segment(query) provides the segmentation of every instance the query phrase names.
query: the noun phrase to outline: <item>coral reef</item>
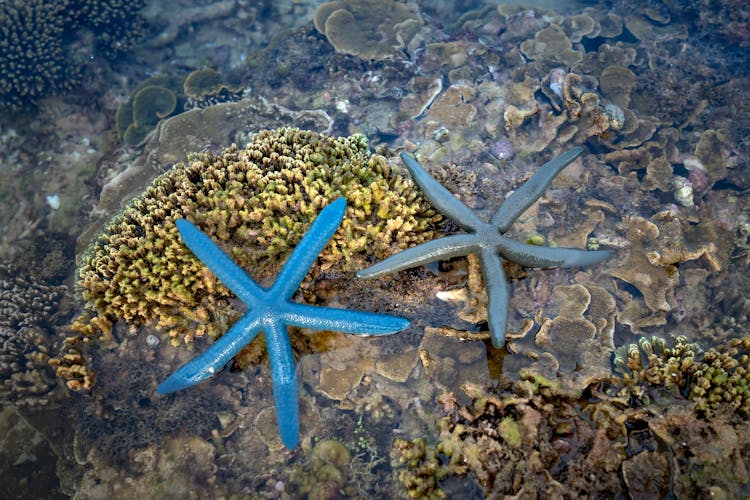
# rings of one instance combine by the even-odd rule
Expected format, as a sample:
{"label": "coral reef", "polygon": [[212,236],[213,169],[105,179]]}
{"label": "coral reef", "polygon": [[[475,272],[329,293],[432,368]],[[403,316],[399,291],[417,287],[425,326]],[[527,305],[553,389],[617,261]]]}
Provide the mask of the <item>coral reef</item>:
{"label": "coral reef", "polygon": [[59,303],[65,292],[66,288],[62,286],[50,286],[37,278],[26,275],[15,265],[3,262],[0,266],[0,340],[0,401],[14,403],[18,405],[42,405],[47,404],[58,387],[57,382],[47,361],[54,350],[54,343],[51,329],[54,322],[53,314],[59,311]]}
{"label": "coral reef", "polygon": [[4,55],[0,60],[0,104],[8,106],[18,106],[35,99],[71,90],[79,77],[77,65],[68,64],[68,54],[64,42],[69,20],[68,15],[71,1],[29,0],[13,0],[0,3],[0,51]]}
{"label": "coral reef", "polygon": [[[505,267],[511,290],[507,351],[492,347],[486,329],[487,303],[478,260],[451,259],[399,274],[398,280],[363,281],[317,266],[301,291],[304,302],[381,311],[398,304],[416,326],[397,338],[363,339],[325,333],[294,336],[300,360],[300,447],[288,453],[277,436],[266,349],[261,341],[211,382],[168,398],[155,395],[153,388],[209,342],[173,349],[164,330],[117,320],[109,338],[71,337],[58,368],[78,388],[90,387],[96,369],[96,389],[68,399],[50,419],[50,404],[18,410],[47,412],[47,421],[65,426],[72,437],[49,439],[54,451],[25,426],[16,427],[30,438],[5,441],[19,451],[5,450],[0,465],[2,478],[26,474],[15,490],[50,497],[41,489],[56,484],[53,454],[60,457],[57,472],[67,494],[80,496],[148,496],[173,478],[190,488],[181,495],[276,497],[297,494],[393,498],[400,473],[412,473],[414,492],[463,498],[507,492],[510,495],[636,497],[744,497],[750,495],[749,450],[744,380],[750,263],[750,100],[746,1],[535,2],[533,7],[488,2],[399,2],[420,18],[416,35],[411,21],[401,29],[372,8],[360,25],[354,9],[372,2],[335,2],[357,20],[346,27],[383,25],[373,59],[345,52],[368,38],[334,29],[325,35],[310,26],[317,4],[242,0],[152,2],[143,10],[155,35],[143,50],[130,48],[114,66],[103,61],[102,32],[76,21],[63,28],[64,38],[40,48],[75,71],[53,73],[59,82],[42,78],[38,93],[24,97],[0,96],[4,103],[40,102],[38,113],[13,113],[0,119],[0,254],[24,257],[34,276],[55,260],[74,260],[30,250],[36,242],[73,240],[89,217],[106,221],[190,152],[212,152],[214,161],[233,142],[241,146],[252,140],[248,132],[290,125],[344,137],[364,132],[375,150],[383,144],[419,158],[423,166],[484,221],[507,194],[529,178],[550,153],[582,144],[590,154],[567,168],[509,230],[508,237],[538,245],[618,249],[613,259],[596,270],[551,271]],[[158,120],[142,152],[113,140],[112,117],[131,89],[148,76],[176,74],[210,66],[230,81],[243,83],[242,101],[224,89],[194,105],[208,106]],[[224,288],[215,303],[194,309],[216,311],[217,334],[242,314]],[[336,439],[350,453],[347,467],[311,458],[319,440]],[[402,439],[407,457],[394,474],[385,462],[394,436]],[[244,269],[260,280],[268,280],[285,253]],[[612,341],[627,344],[620,380],[611,379]],[[82,83],[87,94],[39,100]],[[350,265],[364,268],[375,260],[367,253],[355,254]],[[82,250],[104,226],[96,223],[79,240]],[[62,281],[65,266],[50,265],[47,277]],[[204,325],[185,318],[183,333]],[[116,317],[95,317],[107,331]],[[225,251],[238,248],[234,241],[217,240]],[[32,9],[52,3],[37,0],[22,3]],[[117,1],[85,2],[91,6],[117,6]],[[635,334],[647,331],[650,347]],[[59,452],[75,441],[75,453]],[[39,58],[40,70],[54,67]]]}
{"label": "coral reef", "polygon": [[461,389],[473,402],[468,405],[459,405],[455,393],[445,393],[439,398],[444,414],[437,423],[439,435],[434,445],[423,439],[394,439],[392,451],[393,465],[400,480],[412,498],[444,498],[452,478],[468,475],[480,485],[485,496],[549,497],[666,495],[669,491],[689,496],[712,493],[731,495],[744,488],[747,481],[747,422],[717,418],[711,421],[701,420],[694,409],[682,407],[673,400],[661,402],[662,412],[628,408],[597,393],[594,385],[589,401],[567,394],[545,379],[524,374],[520,380],[491,389],[465,383]]}
{"label": "coral reef", "polygon": [[226,330],[226,326],[237,319],[237,312],[226,304],[229,293],[181,243],[173,220],[189,216],[220,244],[227,243],[234,259],[257,278],[263,279],[279,266],[319,210],[335,197],[345,196],[350,204],[340,229],[320,258],[322,268],[352,269],[369,255],[382,256],[430,238],[436,216],[405,178],[393,172],[383,156],[368,154],[365,137],[334,138],[295,129],[281,129],[257,133],[245,149],[233,147],[216,156],[207,154],[175,167],[155,180],[152,186],[117,217],[93,246],[79,268],[79,285],[91,315],[77,321],[77,328],[93,334],[95,325],[106,331],[117,318],[132,324],[151,323],[168,330],[177,343],[208,334],[214,336]]}

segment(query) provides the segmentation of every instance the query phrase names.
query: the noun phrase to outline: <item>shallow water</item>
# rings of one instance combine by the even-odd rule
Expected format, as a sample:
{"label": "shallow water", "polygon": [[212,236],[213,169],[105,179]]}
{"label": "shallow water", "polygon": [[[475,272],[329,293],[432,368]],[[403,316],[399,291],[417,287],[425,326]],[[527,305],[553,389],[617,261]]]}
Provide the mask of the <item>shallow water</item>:
{"label": "shallow water", "polygon": [[[61,47],[49,56],[76,70],[38,87],[0,87],[0,239],[1,427],[0,492],[4,498],[217,497],[480,497],[493,495],[634,496],[748,496],[749,345],[746,340],[750,219],[748,60],[750,13],[742,1],[687,7],[660,2],[503,6],[488,2],[331,2],[182,2],[166,11],[159,1],[100,25],[79,20],[55,32],[64,12],[44,24]],[[297,301],[389,313],[410,319],[410,329],[385,338],[364,338],[329,332],[290,331],[300,387],[301,445],[290,451],[281,446],[274,415],[270,372],[263,342],[256,341],[236,362],[208,381],[170,396],[158,396],[155,387],[177,368],[207,348],[213,327],[220,335],[245,309],[222,292],[193,309],[196,340],[190,332],[101,313],[113,325],[83,334],[69,328],[85,309],[75,269],[107,222],[176,162],[252,140],[254,132],[288,125],[339,137],[362,133],[395,173],[408,177],[397,153],[408,151],[451,192],[485,219],[545,161],[578,145],[586,150],[515,223],[505,236],[538,245],[611,250],[611,259],[590,268],[535,270],[505,262],[511,295],[506,347],[493,348],[487,334],[487,301],[477,259],[458,258],[365,281],[352,272],[376,260],[372,246],[355,251],[349,263],[321,260],[302,285]],[[259,266],[247,271],[265,287],[285,254],[266,258],[257,246],[214,235],[228,251],[261,254]],[[429,227],[437,236],[461,231],[454,223],[435,220]],[[8,24],[10,5],[0,12],[0,26]],[[31,69],[17,77],[45,79]],[[146,103],[145,88],[162,98]]]}

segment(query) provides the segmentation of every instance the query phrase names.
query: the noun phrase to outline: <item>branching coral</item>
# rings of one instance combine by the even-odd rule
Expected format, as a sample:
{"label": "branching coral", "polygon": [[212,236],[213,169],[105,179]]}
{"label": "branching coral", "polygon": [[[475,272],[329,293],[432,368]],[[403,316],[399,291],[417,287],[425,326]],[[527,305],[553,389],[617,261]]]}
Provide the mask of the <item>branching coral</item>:
{"label": "branching coral", "polygon": [[16,107],[43,97],[69,91],[77,84],[80,74],[80,64],[74,61],[70,50],[73,42],[79,39],[84,31],[93,32],[94,50],[108,58],[113,58],[131,49],[141,38],[145,32],[145,21],[137,13],[146,3],[142,0],[131,1],[115,0],[10,0],[0,3],[0,105]]}
{"label": "branching coral", "polygon": [[49,399],[50,393],[58,386],[47,363],[52,343],[49,332],[50,318],[57,308],[64,291],[64,287],[49,286],[37,279],[19,274],[20,270],[8,263],[0,265],[0,400],[29,405],[45,404]]}
{"label": "branching coral", "polygon": [[734,338],[708,350],[703,355],[697,345],[688,343],[686,337],[677,337],[674,348],[668,348],[665,341],[657,337],[641,338],[638,344],[630,344],[617,349],[614,360],[617,372],[622,376],[623,386],[619,394],[630,398],[630,403],[647,404],[651,401],[655,389],[665,389],[677,397],[684,396],[697,403],[697,409],[707,416],[711,416],[722,407],[732,409],[745,417],[750,415],[750,337]]}
{"label": "branching coral", "polygon": [[95,39],[95,49],[109,59],[113,59],[131,50],[144,37],[146,30],[146,21],[138,12],[146,5],[146,0],[74,0],[74,6],[77,18],[82,25],[93,32]]}
{"label": "branching coral", "polygon": [[79,267],[79,285],[91,315],[78,320],[76,329],[88,333],[105,330],[118,318],[132,324],[150,323],[169,330],[175,342],[223,332],[239,315],[225,302],[230,294],[181,243],[173,220],[187,216],[231,253],[234,259],[259,280],[278,268],[322,207],[341,195],[347,198],[348,208],[341,227],[319,259],[323,268],[352,269],[370,254],[380,257],[431,238],[436,216],[406,178],[392,172],[384,157],[368,153],[366,140],[361,134],[346,138],[335,138],[296,129],[280,129],[257,133],[246,148],[231,147],[215,157],[209,154],[194,158],[189,164],[179,164],[155,180],[152,186],[124,210],[109,226],[92,248]]}
{"label": "branching coral", "polygon": [[676,339],[674,347],[669,348],[664,340],[658,337],[649,338],[644,337],[640,339],[638,344],[630,344],[618,347],[615,352],[614,360],[615,372],[621,376],[625,387],[619,394],[629,397],[631,404],[648,404],[651,400],[649,388],[663,388],[677,395],[686,390],[691,379],[696,366],[695,358],[701,351],[697,345],[689,343],[685,337],[681,336]]}
{"label": "branching coral", "polygon": [[76,66],[65,64],[67,55],[63,40],[66,30],[66,11],[70,4],[68,0],[56,2],[45,0],[14,0],[0,3],[0,86],[0,104],[18,106],[30,100],[48,95],[70,90],[77,78]]}

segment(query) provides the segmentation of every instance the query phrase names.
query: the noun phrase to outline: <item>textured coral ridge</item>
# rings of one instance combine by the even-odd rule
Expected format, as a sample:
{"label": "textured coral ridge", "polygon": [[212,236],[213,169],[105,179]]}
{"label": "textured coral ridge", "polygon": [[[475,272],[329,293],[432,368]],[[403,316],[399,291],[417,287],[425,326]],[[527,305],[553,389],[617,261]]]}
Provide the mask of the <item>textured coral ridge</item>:
{"label": "textured coral ridge", "polygon": [[169,330],[175,344],[208,334],[214,336],[223,332],[239,315],[223,301],[231,294],[181,243],[174,221],[180,217],[188,218],[232,255],[233,260],[259,280],[269,276],[301,238],[306,228],[324,206],[337,197],[344,196],[349,204],[341,226],[320,257],[322,267],[355,268],[369,255],[380,257],[431,238],[436,215],[414,189],[411,181],[392,173],[384,157],[368,153],[366,137],[335,138],[289,127],[256,134],[246,148],[230,147],[217,156],[207,154],[178,165],[155,180],[151,187],[115,218],[81,262],[78,285],[87,304],[88,313],[77,320],[73,328],[85,334],[107,332],[118,318],[132,324],[150,323]]}

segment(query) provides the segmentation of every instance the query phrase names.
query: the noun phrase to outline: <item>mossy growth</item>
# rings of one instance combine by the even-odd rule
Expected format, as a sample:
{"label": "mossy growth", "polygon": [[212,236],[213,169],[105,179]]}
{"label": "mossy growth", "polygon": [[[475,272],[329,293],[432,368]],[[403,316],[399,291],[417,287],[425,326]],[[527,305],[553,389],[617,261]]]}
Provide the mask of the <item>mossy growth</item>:
{"label": "mossy growth", "polygon": [[354,486],[351,468],[351,455],[345,446],[339,441],[332,439],[318,441],[307,460],[292,467],[288,480],[285,485],[285,492],[295,498],[321,499],[342,497],[355,497],[357,492]]}
{"label": "mossy growth", "polygon": [[361,135],[337,138],[292,128],[260,131],[244,149],[233,146],[216,155],[206,154],[194,157],[189,163],[179,164],[156,179],[148,189],[113,220],[80,261],[78,286],[87,304],[87,312],[74,323],[74,329],[89,336],[108,331],[117,319],[134,325],[147,324],[168,330],[174,344],[205,335],[218,336],[240,315],[227,299],[232,295],[182,243],[173,221],[184,216],[213,238],[242,267],[257,281],[273,276],[322,208],[338,197],[345,196],[348,206],[343,222],[319,258],[318,269],[353,270],[365,265],[370,256],[381,258],[398,250],[432,239],[434,223],[440,218],[420,196],[412,181],[392,171],[384,156],[370,154],[366,138]]}

